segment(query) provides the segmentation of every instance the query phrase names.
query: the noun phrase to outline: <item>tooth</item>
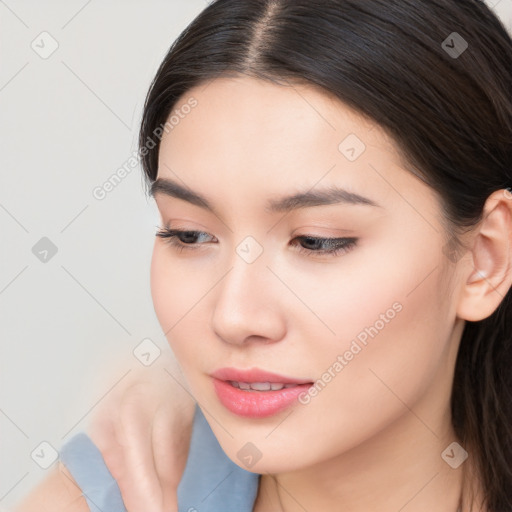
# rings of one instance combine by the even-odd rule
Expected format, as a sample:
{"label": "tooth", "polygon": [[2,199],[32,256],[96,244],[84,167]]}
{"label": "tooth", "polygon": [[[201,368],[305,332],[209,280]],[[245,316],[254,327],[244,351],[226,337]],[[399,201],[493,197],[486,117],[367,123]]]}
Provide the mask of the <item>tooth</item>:
{"label": "tooth", "polygon": [[289,388],[297,386],[294,384],[272,383],[267,382],[249,383],[234,381],[230,381],[231,385],[236,388],[244,390],[255,391],[261,391],[280,390],[284,388]]}
{"label": "tooth", "polygon": [[269,382],[263,382],[261,383],[251,383],[250,385],[251,389],[259,391],[267,391],[271,389],[271,386]]}

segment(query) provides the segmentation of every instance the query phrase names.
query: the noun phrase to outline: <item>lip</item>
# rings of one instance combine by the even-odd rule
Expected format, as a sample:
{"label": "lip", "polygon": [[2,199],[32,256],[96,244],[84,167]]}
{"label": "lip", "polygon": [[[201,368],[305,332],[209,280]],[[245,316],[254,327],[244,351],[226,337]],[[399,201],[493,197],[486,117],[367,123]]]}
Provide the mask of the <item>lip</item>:
{"label": "lip", "polygon": [[[246,370],[233,368],[221,368],[211,374],[215,391],[221,403],[231,412],[239,416],[254,418],[262,418],[274,415],[297,403],[298,397],[312,386],[314,382],[301,379],[295,379],[255,368]],[[263,382],[290,384],[296,384],[296,386],[279,390],[261,391],[249,391],[233,387],[229,381],[248,382],[246,383]]]}
{"label": "lip", "polygon": [[290,384],[304,384],[311,383],[311,380],[303,379],[298,379],[285,376],[275,373],[265,371],[257,368],[245,369],[230,368],[221,368],[211,373],[211,376],[222,381],[234,381],[251,383],[258,382],[264,382]]}

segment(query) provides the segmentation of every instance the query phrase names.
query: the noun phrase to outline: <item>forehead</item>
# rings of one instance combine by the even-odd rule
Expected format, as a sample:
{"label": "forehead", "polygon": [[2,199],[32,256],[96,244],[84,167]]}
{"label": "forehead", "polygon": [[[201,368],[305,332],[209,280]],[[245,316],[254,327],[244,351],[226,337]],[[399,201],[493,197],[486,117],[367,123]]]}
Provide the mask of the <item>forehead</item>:
{"label": "forehead", "polygon": [[[172,129],[164,133],[160,146],[158,176],[181,181],[190,188],[214,199],[234,211],[250,196],[284,195],[292,191],[335,184],[369,197],[385,199],[381,204],[398,199],[405,191],[412,196],[422,193],[431,198],[433,192],[408,170],[392,139],[380,125],[355,111],[338,99],[316,87],[303,84],[281,85],[249,77],[219,77],[189,90],[179,100],[170,114],[180,121],[173,124]],[[183,108],[193,100],[195,108]]]}
{"label": "forehead", "polygon": [[[281,141],[296,140],[307,137],[311,140],[321,136],[325,137],[336,133],[340,136],[345,130],[356,129],[361,137],[377,128],[380,137],[386,138],[386,134],[375,123],[349,107],[331,94],[311,84],[286,82],[283,86],[269,81],[246,76],[220,77],[190,89],[177,102],[174,110],[179,112],[193,97],[198,105],[186,116],[181,116],[182,121],[189,117],[191,122],[179,122],[182,128],[186,125],[199,132],[218,126],[223,126],[223,132],[239,137],[257,135],[259,141],[263,142],[265,134],[270,138],[278,134]],[[177,136],[181,131],[177,125],[172,134]],[[215,131],[209,135],[214,137],[219,134]]]}
{"label": "forehead", "polygon": [[[171,129],[164,133],[161,144],[161,152],[166,157],[175,157],[174,162],[183,154],[187,154],[188,163],[196,158],[208,157],[215,160],[240,161],[244,157],[262,166],[276,169],[303,163],[311,166],[321,156],[321,160],[337,160],[340,156],[340,144],[351,134],[350,140],[360,141],[359,146],[367,148],[371,146],[387,153],[387,158],[401,163],[396,146],[384,130],[372,120],[360,114],[330,94],[313,85],[292,83],[282,85],[246,76],[217,78],[188,90],[175,105],[168,119],[172,118]],[[194,108],[188,106],[193,100]],[[213,154],[212,148],[219,148]]]}

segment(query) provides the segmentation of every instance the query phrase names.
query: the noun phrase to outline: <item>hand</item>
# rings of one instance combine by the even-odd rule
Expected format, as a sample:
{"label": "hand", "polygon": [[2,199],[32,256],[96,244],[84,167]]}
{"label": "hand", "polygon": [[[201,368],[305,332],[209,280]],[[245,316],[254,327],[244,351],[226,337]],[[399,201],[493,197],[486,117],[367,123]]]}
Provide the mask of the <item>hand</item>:
{"label": "hand", "polygon": [[90,425],[88,434],[101,452],[109,470],[119,485],[123,500],[128,512],[177,512],[177,488],[184,471],[188,455],[194,412],[196,404],[188,390],[178,366],[173,357],[162,355],[150,366],[132,370],[100,403]]}

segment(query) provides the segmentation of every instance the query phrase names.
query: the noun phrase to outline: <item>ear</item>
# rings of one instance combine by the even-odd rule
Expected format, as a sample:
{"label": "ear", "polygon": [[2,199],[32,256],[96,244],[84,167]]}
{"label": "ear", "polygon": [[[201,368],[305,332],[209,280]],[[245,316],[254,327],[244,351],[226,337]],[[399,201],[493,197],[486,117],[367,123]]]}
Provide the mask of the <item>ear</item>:
{"label": "ear", "polygon": [[471,258],[461,260],[466,266],[462,274],[462,288],[459,295],[457,314],[460,318],[470,321],[480,321],[491,315],[497,308],[509,290],[512,284],[512,192],[507,189],[501,189],[494,192],[488,197],[484,206],[483,217],[472,240]]}

